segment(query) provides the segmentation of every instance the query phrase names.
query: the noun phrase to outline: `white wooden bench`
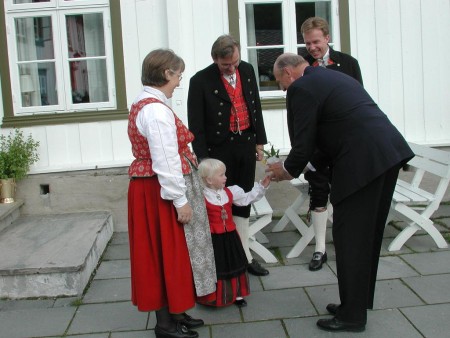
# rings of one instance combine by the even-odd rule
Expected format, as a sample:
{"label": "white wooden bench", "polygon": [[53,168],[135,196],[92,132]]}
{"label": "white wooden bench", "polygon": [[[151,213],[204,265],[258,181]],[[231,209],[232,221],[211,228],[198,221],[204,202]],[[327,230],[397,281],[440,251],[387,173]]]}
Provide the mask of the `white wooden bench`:
{"label": "white wooden bench", "polygon": [[262,199],[256,202],[251,205],[250,221],[249,226],[249,248],[258,254],[267,263],[274,263],[278,262],[277,258],[264,246],[260,243],[267,243],[268,241],[267,237],[260,231],[269,224],[272,220],[273,211],[265,196]]}
{"label": "white wooden bench", "polygon": [[[389,251],[398,251],[410,237],[416,232],[421,229],[425,230],[432,238],[439,248],[448,248],[447,243],[430,218],[438,208],[443,198],[450,181],[450,152],[440,150],[412,143],[408,143],[416,155],[408,164],[416,170],[414,176],[410,182],[408,182],[398,179],[392,201],[387,223],[395,218],[405,221],[409,224],[395,237],[388,247]],[[430,173],[439,177],[439,182],[434,191],[427,191],[420,185],[425,173]]]}
{"label": "white wooden bench", "polygon": [[[285,257],[292,258],[298,257],[314,237],[314,229],[312,225],[308,226],[301,218],[298,213],[300,209],[307,200],[308,198],[308,194],[309,184],[302,173],[299,178],[291,180],[290,183],[300,191],[300,193],[296,200],[286,209],[283,216],[271,231],[274,232],[279,232],[283,230],[289,222],[292,222],[293,224],[301,234],[301,238],[299,240],[288,253]],[[332,223],[332,208],[330,203],[328,206],[328,218]]]}

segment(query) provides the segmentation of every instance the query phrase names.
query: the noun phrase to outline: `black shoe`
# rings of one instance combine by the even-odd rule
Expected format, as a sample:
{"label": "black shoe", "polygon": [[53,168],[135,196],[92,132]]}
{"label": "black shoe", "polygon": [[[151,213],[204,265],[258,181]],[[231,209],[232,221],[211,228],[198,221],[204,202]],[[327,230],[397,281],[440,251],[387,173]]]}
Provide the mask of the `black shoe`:
{"label": "black shoe", "polygon": [[339,320],[335,317],[331,318],[333,319],[321,319],[317,321],[317,326],[321,329],[326,331],[337,332],[342,331],[361,332],[365,330],[365,324],[356,323],[348,322],[344,322]]}
{"label": "black shoe", "polygon": [[312,259],[309,264],[309,270],[312,271],[316,271],[321,269],[322,268],[322,264],[326,262],[327,260],[327,253],[315,252],[314,253]]}
{"label": "black shoe", "polygon": [[338,307],[339,307],[339,304],[338,304],[331,303],[326,306],[326,309],[330,314],[335,315],[336,315]]}
{"label": "black shoe", "polygon": [[240,308],[242,307],[246,307],[247,305],[247,304],[246,300],[242,298],[243,299],[236,299],[234,303],[234,304]]}
{"label": "black shoe", "polygon": [[175,320],[179,323],[185,326],[189,329],[197,328],[202,326],[204,325],[204,321],[201,319],[195,319],[185,313],[184,314],[184,319],[179,320]]}
{"label": "black shoe", "polygon": [[192,331],[190,330],[185,326],[177,322],[176,326],[176,330],[172,332],[173,331],[168,331],[161,328],[156,325],[154,330],[156,338],[195,338],[199,337],[198,333],[196,331]]}
{"label": "black shoe", "polygon": [[250,262],[247,268],[248,272],[256,276],[265,276],[269,274],[269,272],[268,270],[263,268],[254,258],[251,263]]}

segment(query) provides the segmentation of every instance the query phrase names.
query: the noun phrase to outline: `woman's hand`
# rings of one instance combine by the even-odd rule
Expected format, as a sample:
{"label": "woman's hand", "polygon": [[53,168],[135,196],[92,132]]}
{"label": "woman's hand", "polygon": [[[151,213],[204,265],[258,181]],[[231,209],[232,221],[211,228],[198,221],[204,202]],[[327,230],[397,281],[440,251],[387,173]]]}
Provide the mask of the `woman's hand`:
{"label": "woman's hand", "polygon": [[177,219],[180,223],[185,224],[189,223],[191,220],[193,216],[193,211],[188,202],[184,206],[177,208],[176,209],[178,217]]}
{"label": "woman's hand", "polygon": [[261,161],[264,157],[264,153],[263,152],[264,146],[262,145],[256,145],[256,159],[257,161]]}

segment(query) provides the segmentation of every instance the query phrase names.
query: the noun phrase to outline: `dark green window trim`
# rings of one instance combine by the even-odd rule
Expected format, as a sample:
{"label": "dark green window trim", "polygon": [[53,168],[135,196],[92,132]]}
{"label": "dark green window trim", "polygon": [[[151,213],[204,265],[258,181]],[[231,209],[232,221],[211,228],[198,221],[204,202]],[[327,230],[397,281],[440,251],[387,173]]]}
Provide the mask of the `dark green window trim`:
{"label": "dark green window trim", "polygon": [[[49,125],[73,123],[80,123],[119,120],[127,119],[128,115],[125,80],[125,72],[123,52],[122,31],[120,11],[120,1],[110,1],[111,30],[113,45],[114,68],[115,76],[116,98],[117,110],[95,111],[88,111],[68,113],[54,113],[19,116],[14,116],[11,87],[8,54],[4,53],[0,60],[0,74],[2,90],[4,116],[1,124],[1,128],[24,127],[42,125]],[[0,48],[5,51],[7,50],[6,27],[6,19],[4,6],[0,4]]]}
{"label": "dark green window trim", "polygon": [[[350,42],[349,15],[349,7],[348,0],[339,0],[339,18],[341,47],[341,51],[349,54],[351,49]],[[239,21],[238,0],[228,0],[229,26],[229,33],[234,37],[239,39],[240,35],[239,25]],[[286,105],[285,98],[280,97],[280,98],[261,98],[262,109],[266,110],[281,109],[285,109]]]}

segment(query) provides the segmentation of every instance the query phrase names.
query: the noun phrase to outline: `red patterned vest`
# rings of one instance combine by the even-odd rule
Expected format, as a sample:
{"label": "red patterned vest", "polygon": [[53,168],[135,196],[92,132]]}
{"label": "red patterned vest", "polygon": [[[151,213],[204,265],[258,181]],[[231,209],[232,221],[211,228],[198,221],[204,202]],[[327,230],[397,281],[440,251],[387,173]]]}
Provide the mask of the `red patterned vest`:
{"label": "red patterned vest", "polygon": [[[128,134],[132,147],[132,152],[135,159],[130,166],[128,171],[129,177],[148,177],[156,175],[152,168],[152,160],[147,138],[141,135],[138,130],[136,124],[136,120],[138,113],[142,110],[145,105],[153,103],[160,103],[165,104],[161,101],[154,98],[145,98],[132,105],[128,120]],[[178,151],[180,156],[182,168],[182,173],[185,175],[191,173],[191,168],[188,162],[189,161],[196,167],[197,163],[188,145],[194,138],[194,136],[177,116],[173,113],[175,118],[178,147]],[[169,109],[171,108],[166,105]]]}
{"label": "red patterned vest", "polygon": [[249,114],[244,96],[243,95],[242,87],[240,77],[238,70],[236,70],[236,85],[234,89],[223,76],[222,79],[225,87],[230,98],[232,103],[230,118],[230,130],[233,132],[242,131],[250,127],[250,123]]}

